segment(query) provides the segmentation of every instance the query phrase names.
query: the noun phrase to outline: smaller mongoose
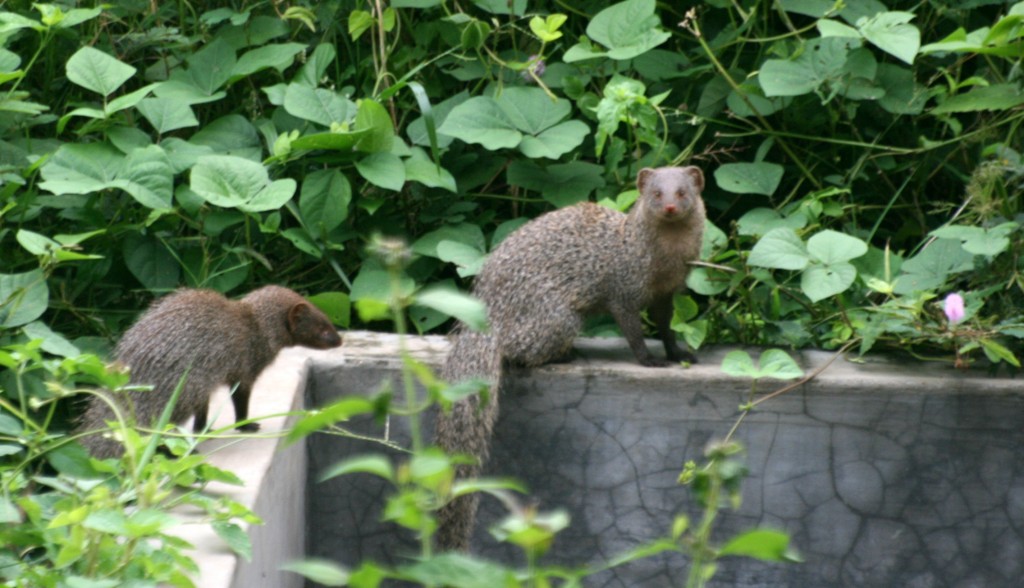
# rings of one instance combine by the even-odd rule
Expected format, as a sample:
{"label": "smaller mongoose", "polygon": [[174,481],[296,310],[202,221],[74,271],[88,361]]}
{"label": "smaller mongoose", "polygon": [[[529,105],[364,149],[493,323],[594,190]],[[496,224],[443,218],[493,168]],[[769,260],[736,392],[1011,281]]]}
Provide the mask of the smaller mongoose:
{"label": "smaller mongoose", "polygon": [[[475,377],[491,381],[491,401],[484,407],[476,395],[455,403],[450,413],[440,413],[436,423],[435,443],[450,453],[467,454],[476,458],[476,464],[460,467],[459,476],[476,476],[488,455],[506,365],[535,366],[567,357],[587,315],[609,313],[615,319],[638,362],[646,366],[662,366],[681,361],[695,361],[693,354],[680,348],[670,327],[673,311],[672,296],[684,289],[690,262],[699,258],[706,214],[701,196],[705,179],[699,167],[642,168],[637,177],[639,196],[628,215],[588,202],[546,213],[514,231],[489,256],[474,283],[473,293],[488,306],[489,333],[472,332],[459,324],[441,375],[452,383]],[[438,543],[443,549],[467,549],[479,498],[473,493],[446,504],[439,513]],[[641,313],[647,307],[669,359],[654,357],[645,345]]]}
{"label": "smaller mongoose", "polygon": [[[189,374],[171,414],[171,422],[181,424],[194,415],[194,431],[206,429],[209,399],[220,385],[237,386],[232,396],[236,422],[248,420],[248,408],[253,382],[282,348],[295,345],[321,349],[338,347],[342,339],[326,315],[293,290],[278,286],[265,286],[238,300],[231,300],[216,291],[200,289],[182,289],[158,300],[125,332],[115,350],[115,360],[130,369],[130,384],[153,386],[152,390],[112,395],[111,399],[140,426],[149,427],[157,422],[183,375]],[[115,415],[107,402],[92,396],[77,428],[78,433],[104,428]],[[106,436],[91,433],[80,440],[93,456],[102,458],[119,456],[124,450],[121,443]],[[258,430],[259,423],[247,423],[238,428],[244,431]]]}

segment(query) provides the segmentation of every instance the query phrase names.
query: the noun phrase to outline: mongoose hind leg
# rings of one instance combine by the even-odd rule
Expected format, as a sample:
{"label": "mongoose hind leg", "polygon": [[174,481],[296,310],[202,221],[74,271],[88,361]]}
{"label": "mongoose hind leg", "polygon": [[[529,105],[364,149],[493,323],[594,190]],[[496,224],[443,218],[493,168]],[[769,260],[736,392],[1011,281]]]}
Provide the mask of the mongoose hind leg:
{"label": "mongoose hind leg", "polygon": [[[249,407],[249,403],[251,395],[251,385],[244,383],[240,383],[231,398],[234,408],[236,422],[244,421],[248,419]],[[237,427],[237,431],[248,432],[254,432],[260,430],[260,424],[256,422],[241,425]]]}

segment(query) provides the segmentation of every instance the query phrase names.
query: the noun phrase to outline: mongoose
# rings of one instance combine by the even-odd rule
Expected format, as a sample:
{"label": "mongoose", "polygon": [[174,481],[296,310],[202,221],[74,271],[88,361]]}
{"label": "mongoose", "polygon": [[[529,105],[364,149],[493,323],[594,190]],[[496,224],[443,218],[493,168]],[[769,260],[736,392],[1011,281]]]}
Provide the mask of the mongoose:
{"label": "mongoose", "polygon": [[[670,327],[673,312],[672,295],[683,290],[691,262],[699,257],[706,214],[701,196],[705,180],[699,167],[642,168],[637,179],[639,196],[628,215],[588,202],[547,213],[516,230],[492,252],[475,281],[473,293],[488,306],[489,333],[472,332],[460,324],[441,373],[449,383],[479,376],[492,382],[491,402],[482,407],[476,395],[456,403],[450,414],[439,413],[434,441],[448,452],[472,455],[478,464],[460,467],[459,476],[476,476],[489,454],[491,434],[498,410],[497,402],[505,365],[536,366],[567,356],[586,316],[599,313],[611,313],[641,365],[662,366],[696,357],[680,348]],[[467,549],[479,498],[469,494],[446,505],[439,513],[438,545],[445,549]],[[668,361],[654,357],[645,345],[641,314],[646,307],[666,350]]]}
{"label": "mongoose", "polygon": [[[129,368],[131,384],[154,386],[151,391],[134,391],[112,397],[140,426],[149,427],[157,422],[183,375],[188,372],[186,383],[172,412],[171,421],[179,425],[194,415],[194,431],[206,429],[209,398],[219,385],[237,385],[232,398],[236,421],[246,421],[252,385],[260,373],[284,347],[297,345],[321,349],[337,347],[342,339],[327,317],[296,292],[280,286],[266,286],[250,293],[240,300],[231,300],[212,290],[182,289],[156,301],[123,336],[115,350],[115,359]],[[115,416],[106,402],[92,396],[77,428],[78,432],[100,429]],[[102,458],[119,456],[124,450],[120,442],[97,434],[82,437],[81,441],[93,456]],[[238,430],[253,431],[259,429],[258,422],[241,425]]]}

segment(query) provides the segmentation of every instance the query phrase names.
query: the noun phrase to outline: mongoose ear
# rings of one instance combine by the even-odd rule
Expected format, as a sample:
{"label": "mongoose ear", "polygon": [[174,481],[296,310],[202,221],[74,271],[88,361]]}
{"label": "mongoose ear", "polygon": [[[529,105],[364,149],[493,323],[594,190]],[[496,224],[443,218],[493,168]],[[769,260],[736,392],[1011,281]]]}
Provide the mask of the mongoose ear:
{"label": "mongoose ear", "polygon": [[700,168],[695,166],[688,166],[683,168],[685,173],[690,176],[699,192],[703,191],[705,184],[704,174]]}
{"label": "mongoose ear", "polygon": [[300,322],[309,312],[309,304],[305,302],[299,302],[289,308],[287,316],[288,326],[289,332],[294,334],[297,330]]}
{"label": "mongoose ear", "polygon": [[637,187],[639,192],[643,193],[647,184],[656,170],[649,168],[644,168],[639,171],[637,178]]}

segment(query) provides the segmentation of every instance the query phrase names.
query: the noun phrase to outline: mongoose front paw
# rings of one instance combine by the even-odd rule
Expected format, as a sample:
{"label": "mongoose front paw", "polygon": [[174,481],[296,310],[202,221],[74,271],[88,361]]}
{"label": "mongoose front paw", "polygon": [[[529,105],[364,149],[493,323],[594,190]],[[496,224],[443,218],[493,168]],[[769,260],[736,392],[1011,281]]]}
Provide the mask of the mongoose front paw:
{"label": "mongoose front paw", "polygon": [[686,351],[680,351],[674,354],[669,358],[675,362],[686,362],[692,364],[698,363],[698,359],[693,353]]}
{"label": "mongoose front paw", "polygon": [[257,432],[260,428],[260,424],[254,422],[252,423],[247,423],[243,425],[238,426],[236,430],[243,432]]}
{"label": "mongoose front paw", "polygon": [[638,362],[645,367],[669,367],[676,364],[674,362],[666,359],[662,359],[657,357],[651,356],[647,356],[649,357],[639,358]]}

